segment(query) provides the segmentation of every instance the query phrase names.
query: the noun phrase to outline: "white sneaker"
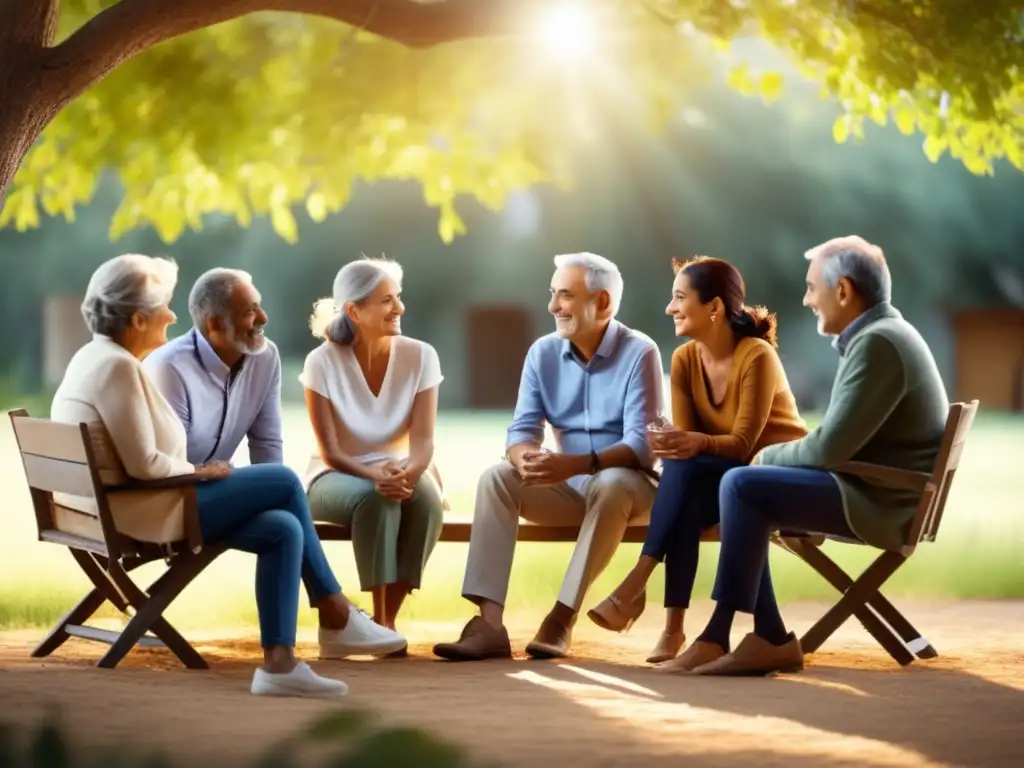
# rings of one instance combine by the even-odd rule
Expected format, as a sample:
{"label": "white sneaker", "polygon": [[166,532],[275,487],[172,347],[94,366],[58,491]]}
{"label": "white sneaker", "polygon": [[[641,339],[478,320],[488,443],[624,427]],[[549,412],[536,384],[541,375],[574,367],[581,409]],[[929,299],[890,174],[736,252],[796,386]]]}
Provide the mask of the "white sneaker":
{"label": "white sneaker", "polygon": [[252,695],[322,698],[344,697],[348,691],[348,685],[341,681],[324,677],[317,674],[304,662],[299,662],[294,669],[287,673],[269,673],[258,667],[252,681],[251,691]]}
{"label": "white sneaker", "polygon": [[406,649],[408,645],[407,641],[401,634],[378,624],[365,612],[353,606],[346,627],[341,630],[319,628],[320,659],[337,659],[355,655],[364,655],[383,656]]}

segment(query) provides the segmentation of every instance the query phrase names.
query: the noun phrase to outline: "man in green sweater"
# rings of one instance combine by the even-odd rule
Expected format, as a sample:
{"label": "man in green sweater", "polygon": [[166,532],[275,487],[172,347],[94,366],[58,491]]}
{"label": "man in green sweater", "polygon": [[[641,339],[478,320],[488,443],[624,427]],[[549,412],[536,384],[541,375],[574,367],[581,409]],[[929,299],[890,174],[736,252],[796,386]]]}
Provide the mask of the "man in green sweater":
{"label": "man in green sweater", "polygon": [[[881,249],[856,236],[835,238],[805,253],[809,263],[804,304],[817,315],[819,333],[832,336],[840,360],[829,403],[820,425],[802,439],[766,447],[749,466],[730,470],[722,480],[720,492],[722,545],[713,597],[718,603],[707,628],[688,651],[693,659],[692,673],[712,675],[762,674],[803,669],[803,657],[798,639],[784,627],[771,584],[768,554],[772,530],[819,533],[861,542],[881,549],[900,550],[919,500],[916,493],[888,488],[830,470],[849,460],[930,473],[937,456],[948,412],[947,394],[930,350],[916,329],[891,305],[891,278]],[[754,630],[730,653],[731,624],[736,611],[754,613]]]}

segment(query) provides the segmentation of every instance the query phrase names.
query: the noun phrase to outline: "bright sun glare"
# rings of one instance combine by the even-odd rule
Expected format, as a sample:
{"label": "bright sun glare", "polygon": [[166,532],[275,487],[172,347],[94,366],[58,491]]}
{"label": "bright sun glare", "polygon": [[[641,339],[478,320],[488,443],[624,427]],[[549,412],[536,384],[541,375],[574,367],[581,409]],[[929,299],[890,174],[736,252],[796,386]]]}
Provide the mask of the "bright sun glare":
{"label": "bright sun glare", "polygon": [[545,45],[551,52],[561,56],[573,57],[586,53],[593,41],[593,30],[590,17],[580,5],[560,5],[546,14],[541,30],[541,35]]}

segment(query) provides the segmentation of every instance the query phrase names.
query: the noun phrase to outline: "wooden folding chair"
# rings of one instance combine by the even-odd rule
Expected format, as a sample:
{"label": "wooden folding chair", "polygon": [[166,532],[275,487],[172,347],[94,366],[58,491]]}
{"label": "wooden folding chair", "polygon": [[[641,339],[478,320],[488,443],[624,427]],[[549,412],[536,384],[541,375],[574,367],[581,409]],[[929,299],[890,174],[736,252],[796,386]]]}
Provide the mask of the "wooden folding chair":
{"label": "wooden folding chair", "polygon": [[850,616],[856,616],[865,628],[898,663],[905,666],[916,658],[929,659],[938,655],[933,646],[880,592],[881,587],[911,557],[919,543],[935,540],[966,439],[978,408],[978,400],[951,404],[944,434],[932,473],[916,472],[858,462],[847,462],[835,470],[891,487],[917,491],[922,495],[901,551],[883,551],[855,581],[822,550],[823,536],[804,536],[782,533],[774,541],[801,558],[842,594],[841,599],[800,638],[804,654],[814,653]]}
{"label": "wooden folding chair", "polygon": [[[205,659],[161,616],[173,600],[200,572],[220,554],[220,549],[203,546],[196,509],[195,479],[188,476],[105,487],[101,480],[87,425],[59,423],[30,417],[24,409],[9,412],[20,451],[36,517],[39,539],[67,547],[94,586],[90,592],[62,618],[46,638],[31,652],[33,657],[46,657],[72,636],[107,643],[111,648],[99,659],[98,667],[113,668],[135,646],[169,648],[188,669],[208,669]],[[181,488],[185,507],[185,540],[167,546],[138,542],[116,532],[107,497],[122,492],[166,489]],[[106,600],[131,618],[120,633],[84,624]],[[169,568],[145,590],[136,585],[127,573],[144,564],[164,559]],[[53,493],[68,494],[95,500],[98,515],[55,503]]]}

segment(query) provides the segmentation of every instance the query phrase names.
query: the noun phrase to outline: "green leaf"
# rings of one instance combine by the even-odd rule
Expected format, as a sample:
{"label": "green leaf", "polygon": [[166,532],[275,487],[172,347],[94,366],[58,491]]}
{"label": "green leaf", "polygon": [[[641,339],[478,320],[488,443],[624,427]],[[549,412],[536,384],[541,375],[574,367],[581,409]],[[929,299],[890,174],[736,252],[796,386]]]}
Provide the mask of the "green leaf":
{"label": "green leaf", "polygon": [[291,244],[298,242],[298,230],[297,223],[291,210],[287,206],[279,205],[271,209],[271,223],[274,230],[282,239]]}
{"label": "green leaf", "polygon": [[318,223],[322,222],[326,219],[328,212],[326,196],[321,192],[313,192],[308,197],[306,201],[307,213],[313,221]]}
{"label": "green leaf", "polygon": [[326,714],[314,721],[306,732],[307,737],[318,742],[332,741],[345,739],[365,730],[373,720],[373,716],[370,712],[362,710],[338,710]]}
{"label": "green leaf", "polygon": [[742,63],[731,68],[727,74],[727,81],[728,85],[743,95],[752,95],[756,90],[755,85],[747,64]]}
{"label": "green leaf", "polygon": [[779,73],[768,73],[761,76],[759,83],[759,89],[761,97],[766,101],[772,102],[776,100],[781,96],[783,87],[783,76]]}
{"label": "green leaf", "polygon": [[895,118],[895,122],[898,129],[903,135],[910,136],[915,132],[916,126],[916,118],[914,113],[909,107],[903,106],[896,111]]}
{"label": "green leaf", "polygon": [[832,134],[835,142],[841,144],[845,143],[849,139],[851,125],[851,121],[848,115],[840,115],[834,122],[832,128]]}
{"label": "green leaf", "polygon": [[944,137],[931,135],[925,138],[923,145],[923,150],[925,155],[932,163],[936,163],[948,147],[948,140]]}

